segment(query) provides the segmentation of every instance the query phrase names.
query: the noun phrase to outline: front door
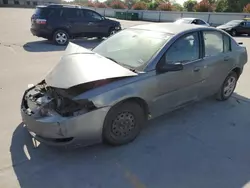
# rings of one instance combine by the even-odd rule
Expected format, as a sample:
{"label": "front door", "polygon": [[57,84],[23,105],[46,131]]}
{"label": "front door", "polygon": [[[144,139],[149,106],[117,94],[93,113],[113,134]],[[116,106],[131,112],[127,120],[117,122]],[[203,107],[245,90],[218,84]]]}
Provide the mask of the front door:
{"label": "front door", "polygon": [[101,15],[93,11],[89,10],[84,10],[84,18],[87,24],[87,25],[85,29],[86,34],[90,36],[102,36],[104,34],[108,33],[109,28],[108,27],[107,23],[105,23],[105,21]]}
{"label": "front door", "polygon": [[202,86],[204,81],[203,76],[204,66],[201,57],[200,42],[198,33],[194,32],[183,36],[173,43],[159,62],[159,66],[161,66],[165,63],[166,64],[183,63],[183,70],[177,71],[161,73],[157,73],[156,77],[158,86],[158,94],[155,98],[153,102],[153,110],[155,114],[152,115],[156,116],[161,115],[169,111],[199,99],[200,93],[200,89]]}

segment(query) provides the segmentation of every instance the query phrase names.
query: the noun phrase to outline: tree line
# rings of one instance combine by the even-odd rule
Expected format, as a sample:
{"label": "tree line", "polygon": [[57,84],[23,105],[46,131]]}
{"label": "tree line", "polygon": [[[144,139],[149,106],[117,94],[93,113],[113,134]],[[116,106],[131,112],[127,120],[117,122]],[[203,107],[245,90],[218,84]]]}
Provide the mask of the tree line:
{"label": "tree line", "polygon": [[107,0],[103,2],[99,2],[98,0],[76,0],[70,3],[86,6],[100,8],[126,9],[141,10],[150,10],[173,11],[177,11],[200,12],[241,12],[250,13],[250,4],[249,0],[201,0],[199,3],[195,0],[189,0],[185,1],[183,5],[176,3],[175,0],[123,0],[125,1],[117,0]]}

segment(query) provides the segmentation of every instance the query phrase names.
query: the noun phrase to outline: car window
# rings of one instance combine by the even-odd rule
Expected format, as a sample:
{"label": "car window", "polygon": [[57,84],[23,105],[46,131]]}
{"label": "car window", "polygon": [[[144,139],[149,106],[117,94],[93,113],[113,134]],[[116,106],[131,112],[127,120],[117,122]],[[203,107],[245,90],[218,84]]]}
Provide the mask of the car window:
{"label": "car window", "polygon": [[249,27],[250,29],[250,21],[247,21],[246,23],[246,27]]}
{"label": "car window", "polygon": [[168,63],[174,63],[178,62],[183,63],[196,60],[199,59],[199,41],[198,34],[196,31],[195,33],[189,34],[177,40],[168,50],[165,55],[165,62]]}
{"label": "car window", "polygon": [[246,22],[241,22],[240,25],[241,26],[245,27],[246,26]]}
{"label": "car window", "polygon": [[197,20],[196,19],[192,21],[193,24],[197,24]]}
{"label": "car window", "polygon": [[80,9],[66,8],[66,10],[65,8],[63,12],[64,16],[64,17],[69,18],[77,18],[81,17],[81,10]]}
{"label": "car window", "polygon": [[205,56],[212,56],[217,55],[223,52],[223,38],[222,33],[215,31],[203,31],[203,35],[205,48]]}
{"label": "car window", "polygon": [[231,51],[231,40],[229,36],[223,35],[223,44],[224,52],[228,52]]}
{"label": "car window", "polygon": [[91,20],[98,21],[102,20],[102,17],[98,14],[93,11],[84,11],[84,13],[85,17]]}
{"label": "car window", "polygon": [[205,25],[206,24],[203,20],[199,20],[198,18],[197,23],[200,25]]}

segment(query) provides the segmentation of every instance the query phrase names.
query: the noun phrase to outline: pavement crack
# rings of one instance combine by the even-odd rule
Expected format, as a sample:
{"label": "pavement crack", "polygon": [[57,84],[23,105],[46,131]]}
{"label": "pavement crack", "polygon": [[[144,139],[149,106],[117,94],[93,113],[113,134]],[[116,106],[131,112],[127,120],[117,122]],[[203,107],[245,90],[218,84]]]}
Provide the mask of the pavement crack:
{"label": "pavement crack", "polygon": [[206,143],[196,136],[187,131],[185,131],[188,135],[189,136],[193,139],[199,141],[203,145],[209,149],[210,149],[218,154],[218,155],[231,161],[233,161],[233,158],[229,156],[220,154],[216,148],[211,146],[211,145],[206,144]]}

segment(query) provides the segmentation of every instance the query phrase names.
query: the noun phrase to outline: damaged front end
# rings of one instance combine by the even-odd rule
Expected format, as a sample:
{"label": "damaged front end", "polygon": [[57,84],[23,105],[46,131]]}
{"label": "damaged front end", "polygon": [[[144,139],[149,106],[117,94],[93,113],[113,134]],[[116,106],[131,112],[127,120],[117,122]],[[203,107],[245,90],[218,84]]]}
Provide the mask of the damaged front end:
{"label": "damaged front end", "polygon": [[108,85],[110,83],[118,80],[137,75],[137,74],[125,68],[106,58],[75,45],[71,44],[63,57],[51,72],[47,75],[43,81],[34,86],[30,86],[24,93],[21,105],[21,115],[24,123],[33,137],[40,141],[47,141],[55,143],[60,142],[68,142],[76,138],[91,140],[96,138],[101,140],[103,123],[110,108],[110,106],[97,106],[90,100],[92,96],[85,98],[77,98],[79,95],[99,87]]}
{"label": "damaged front end", "polygon": [[58,115],[64,117],[72,117],[80,115],[91,111],[97,109],[91,100],[85,99],[77,100],[71,100],[76,96],[80,94],[95,88],[102,86],[111,82],[118,79],[107,79],[105,80],[101,80],[87,83],[78,85],[67,89],[57,88],[48,86],[44,80],[40,83],[35,86],[30,88],[25,92],[22,104],[22,109],[29,115],[35,118]]}

